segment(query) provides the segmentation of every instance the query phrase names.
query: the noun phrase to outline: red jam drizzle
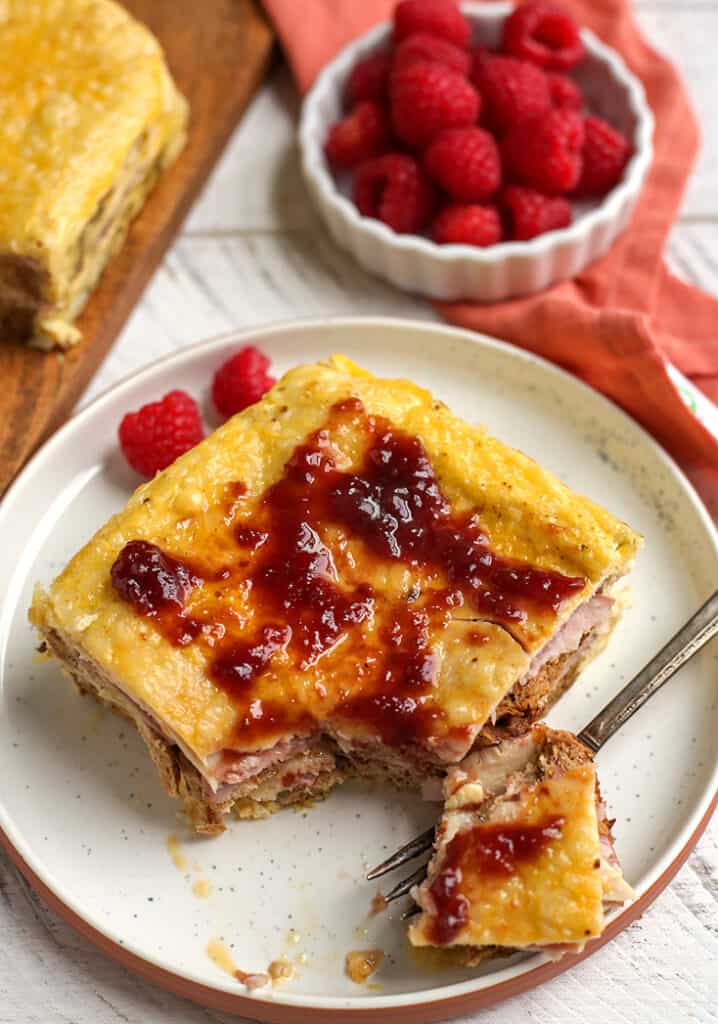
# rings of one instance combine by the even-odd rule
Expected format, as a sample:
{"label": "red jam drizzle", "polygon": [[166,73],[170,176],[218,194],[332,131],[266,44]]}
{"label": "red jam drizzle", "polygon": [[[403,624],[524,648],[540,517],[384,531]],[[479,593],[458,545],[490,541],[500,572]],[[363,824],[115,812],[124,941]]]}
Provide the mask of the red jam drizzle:
{"label": "red jam drizzle", "polygon": [[367,690],[343,702],[339,709],[342,716],[369,723],[385,743],[396,747],[407,746],[419,738],[433,734],[443,715],[431,701],[431,690],[438,676],[441,661],[430,645],[432,623],[428,612],[412,610],[410,605],[386,627],[381,630],[382,654],[378,671],[374,670],[374,680]]}
{"label": "red jam drizzle", "polygon": [[476,516],[453,516],[450,504],[442,492],[420,438],[405,435],[376,418],[378,430],[359,473],[343,475],[330,493],[331,517],[348,528],[351,533],[362,538],[381,557],[405,562],[412,566],[433,568],[445,574],[450,585],[460,590],[476,610],[509,621],[524,621],[527,612],[516,602],[523,598],[556,611],[564,599],[583,588],[585,581],[502,559],[492,552]]}
{"label": "red jam drizzle", "polygon": [[262,673],[276,653],[287,646],[292,636],[291,628],[278,624],[264,626],[261,630],[256,642],[235,644],[225,652],[219,654],[212,663],[212,673],[214,678],[220,680],[226,692],[242,695],[247,689],[247,685],[258,675]]}
{"label": "red jam drizzle", "polygon": [[[307,444],[297,448],[286,465],[284,475],[264,496],[256,513],[259,522],[267,525],[258,531],[268,539],[260,545],[257,561],[250,575],[253,598],[267,615],[274,616],[289,627],[291,644],[299,656],[299,669],[306,669],[340,640],[347,630],[366,621],[373,614],[374,598],[370,587],[362,585],[347,593],[336,584],[338,576],[331,553],[322,540],[319,531],[326,520],[324,514],[325,497],[330,482],[338,475],[327,431],[318,431]],[[240,524],[234,535],[246,536],[247,524]]]}
{"label": "red jam drizzle", "polygon": [[469,902],[461,888],[465,872],[470,875],[494,878],[508,878],[515,874],[521,865],[536,859],[552,842],[561,836],[564,819],[558,815],[536,825],[488,824],[478,825],[457,833],[447,845],[445,856],[440,872],[431,884],[429,891],[436,909],[431,921],[431,940],[436,945],[447,945],[453,941],[469,920]]}
{"label": "red jam drizzle", "polygon": [[111,580],[119,595],[143,614],[152,617],[169,608],[181,611],[192,587],[201,581],[187,564],[171,557],[154,544],[146,541],[134,540],[125,545],[111,568]]}
{"label": "red jam drizzle", "polygon": [[166,636],[175,644],[183,646],[192,641],[200,632],[201,625],[185,617],[184,606],[192,588],[202,583],[202,577],[186,563],[172,557],[153,543],[135,539],[124,546],[111,568],[111,581],[117,593],[141,614],[159,621]]}
{"label": "red jam drizzle", "polygon": [[[449,623],[452,609],[467,604],[485,617],[508,623],[523,621],[532,606],[555,611],[563,600],[582,588],[585,581],[502,559],[492,552],[476,515],[455,515],[440,487],[421,440],[402,432],[380,417],[370,417],[356,398],[335,404],[326,424],[293,451],[279,480],[268,489],[248,519],[243,516],[247,489],[240,482],[229,486],[224,521],[237,549],[236,561],[223,550],[221,567],[198,571],[145,541],[131,541],[120,553],[110,573],[117,592],[141,614],[152,617],[168,639],[179,646],[200,641],[208,650],[209,674],[235,701],[241,727],[254,736],[278,720],[279,710],[265,710],[254,683],[280,655],[302,673],[336,648],[351,651],[357,677],[334,709],[339,714],[367,722],[388,744],[403,745],[436,731],[443,716],[431,697],[440,666],[431,639]],[[325,536],[327,527],[336,528],[347,541],[359,541],[365,553],[354,555],[381,565],[398,561],[413,570],[416,577],[407,595],[392,603],[365,584],[346,586]],[[365,441],[361,463],[348,471],[338,468],[339,454],[331,439],[348,426]],[[240,584],[249,590],[250,621],[232,620],[225,596]],[[304,712],[297,707],[290,713],[292,723]]]}

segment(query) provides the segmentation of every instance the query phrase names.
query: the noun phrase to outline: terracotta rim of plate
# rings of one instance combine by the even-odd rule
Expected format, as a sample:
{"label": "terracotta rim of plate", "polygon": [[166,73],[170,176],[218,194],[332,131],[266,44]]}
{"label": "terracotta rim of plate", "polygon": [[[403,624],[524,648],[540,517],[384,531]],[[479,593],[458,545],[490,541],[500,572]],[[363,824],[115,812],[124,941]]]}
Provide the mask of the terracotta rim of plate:
{"label": "terracotta rim of plate", "polygon": [[10,859],[42,899],[72,927],[98,948],[121,965],[174,994],[213,1010],[240,1015],[271,1024],[305,1024],[309,1013],[317,1024],[335,1024],[339,1019],[357,1024],[375,1024],[380,1020],[411,1024],[430,1024],[457,1016],[470,1011],[487,1008],[509,997],[523,993],[555,977],[595,952],[640,916],[667,886],[688,858],[718,805],[718,789],[704,815],[686,843],[659,878],[641,896],[616,918],[609,922],[601,937],[593,941],[582,954],[564,956],[561,960],[543,964],[523,974],[474,992],[393,1007],[328,1008],[285,1005],[240,994],[233,994],[198,983],[160,967],[131,952],[92,926],[68,906],[37,876],[0,828],[0,842]]}

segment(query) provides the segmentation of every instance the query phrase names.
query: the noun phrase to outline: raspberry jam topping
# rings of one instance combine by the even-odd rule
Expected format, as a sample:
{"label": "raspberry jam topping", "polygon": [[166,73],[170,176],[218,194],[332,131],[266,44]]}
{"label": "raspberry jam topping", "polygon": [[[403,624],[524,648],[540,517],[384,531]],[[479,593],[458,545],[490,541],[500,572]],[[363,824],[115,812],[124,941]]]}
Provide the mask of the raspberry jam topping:
{"label": "raspberry jam topping", "polygon": [[155,544],[140,540],[134,540],[125,545],[111,568],[112,584],[120,596],[131,604],[142,614],[153,617],[170,608],[180,613],[192,587],[201,581],[187,565],[164,552]]}
{"label": "raspberry jam topping", "polygon": [[[287,700],[284,710],[263,689],[263,681],[281,666],[293,673],[299,689],[315,668],[312,699],[327,700],[330,714],[366,723],[388,743],[401,746],[442,731],[445,714],[434,698],[441,663],[435,641],[449,624],[454,610],[466,605],[484,619],[521,624],[531,609],[552,615],[564,600],[581,589],[585,581],[501,558],[494,553],[475,514],[456,515],[439,484],[421,440],[395,429],[386,419],[368,416],[358,399],[335,404],[325,425],[294,450],[277,482],[250,508],[245,486],[231,484],[222,517],[221,562],[196,569],[144,541],[132,541],[121,552],[112,569],[112,582],[119,594],[141,614],[151,616],[168,641],[181,645],[197,643],[205,649],[209,675],[231,698],[237,709],[237,729],[246,740],[275,729],[283,713],[287,724],[307,720],[305,698]],[[361,454],[349,461],[333,440],[347,434],[361,443]],[[369,583],[377,578],[410,580],[408,586],[376,589]],[[478,628],[467,634],[464,643],[478,646],[488,639]]]}
{"label": "raspberry jam topping", "polygon": [[343,474],[329,493],[330,517],[364,540],[382,558],[402,561],[414,567],[430,567],[443,574],[451,587],[458,588],[470,604],[477,610],[508,621],[526,619],[526,613],[519,603],[521,598],[557,610],[563,600],[583,587],[584,579],[540,570],[528,565],[510,562],[493,554],[476,516],[456,517],[441,490],[420,438],[405,435],[388,424],[374,420],[378,430],[359,474]]}
{"label": "raspberry jam topping", "polygon": [[440,659],[431,647],[431,625],[438,625],[426,611],[413,611],[409,609],[397,614],[390,625],[380,630],[383,650],[376,681],[367,692],[361,692],[344,702],[340,710],[342,717],[355,719],[371,724],[374,730],[387,744],[398,747],[408,745],[420,737],[430,736],[441,728],[442,713],[431,700],[431,691],[439,673]]}
{"label": "raspberry jam topping", "polygon": [[435,906],[435,912],[431,922],[431,940],[436,945],[446,945],[452,942],[469,920],[469,902],[462,889],[465,875],[484,878],[506,879],[517,873],[520,866],[538,858],[552,841],[561,837],[564,819],[558,815],[535,825],[507,824],[482,824],[457,833],[448,843],[440,872],[431,884],[429,891]]}

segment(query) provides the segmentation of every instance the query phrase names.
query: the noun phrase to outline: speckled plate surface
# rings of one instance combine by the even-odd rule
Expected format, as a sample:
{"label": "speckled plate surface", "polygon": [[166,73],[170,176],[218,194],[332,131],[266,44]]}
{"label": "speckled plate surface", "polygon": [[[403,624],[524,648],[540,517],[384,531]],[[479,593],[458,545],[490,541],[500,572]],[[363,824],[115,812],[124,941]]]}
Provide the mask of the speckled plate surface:
{"label": "speckled plate surface", "polygon": [[[362,881],[364,870],[429,822],[434,811],[414,798],[348,784],[310,811],[281,813],[265,821],[233,824],[221,838],[197,840],[183,827],[132,727],[75,694],[54,664],[38,661],[25,615],[34,581],[48,581],[106,518],[122,506],[136,481],[117,451],[114,434],[122,413],[179,386],[204,397],[213,369],[240,344],[254,338],[282,370],[339,350],[379,374],[405,375],[430,388],[454,410],[536,457],[574,488],[596,499],[645,535],[647,541],[633,576],[634,600],[607,649],[551,714],[550,723],[578,730],[709,595],[718,577],[718,539],[701,506],[680,473],[644,432],[606,400],[548,364],[495,341],[444,327],[387,320],[342,320],[281,325],[211,341],[154,365],[103,395],[62,429],[30,463],[0,506],[0,824],[9,852],[53,905],[113,955],[158,981],[210,1005],[269,1021],[321,1020],[353,1019],[426,1020],[442,1018],[536,984],[572,961],[546,966],[539,955],[495,962],[478,972],[446,971],[410,953],[397,910],[367,918],[375,886]],[[676,677],[599,755],[599,768],[626,874],[643,905],[657,893],[693,843],[717,793],[716,645],[711,645]],[[221,965],[230,961],[245,971],[261,971],[279,957],[293,964],[294,979],[250,995]],[[347,950],[379,946],[387,955],[371,986],[355,986],[343,973]],[[630,909],[610,924],[609,936],[628,922]]]}

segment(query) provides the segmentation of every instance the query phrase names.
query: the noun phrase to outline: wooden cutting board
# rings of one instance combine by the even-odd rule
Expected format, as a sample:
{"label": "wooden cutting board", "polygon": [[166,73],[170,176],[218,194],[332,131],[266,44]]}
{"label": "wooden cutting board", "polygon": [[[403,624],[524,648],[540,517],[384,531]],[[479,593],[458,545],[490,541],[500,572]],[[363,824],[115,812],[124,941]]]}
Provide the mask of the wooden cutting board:
{"label": "wooden cutting board", "polygon": [[270,26],[255,0],[123,0],[126,7],[153,30],[163,47],[175,80],[189,102],[191,111],[188,144],[179,158],[161,180],[131,228],[123,249],[112,259],[78,322],[84,341],[66,353],[41,353],[0,339],[0,495],[35,448],[67,416],[116,337],[178,229],[267,68],[273,40]]}

